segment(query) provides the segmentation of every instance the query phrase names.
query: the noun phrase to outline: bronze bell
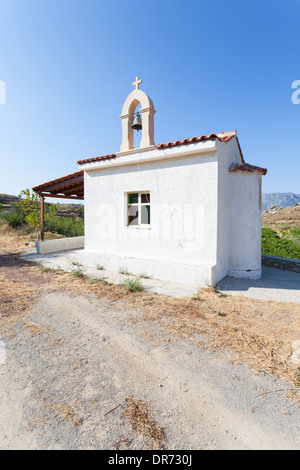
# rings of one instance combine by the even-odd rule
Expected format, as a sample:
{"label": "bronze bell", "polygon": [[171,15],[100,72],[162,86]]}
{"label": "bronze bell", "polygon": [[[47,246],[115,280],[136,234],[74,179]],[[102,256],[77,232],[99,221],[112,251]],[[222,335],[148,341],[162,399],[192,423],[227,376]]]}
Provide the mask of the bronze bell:
{"label": "bronze bell", "polygon": [[137,112],[134,119],[133,123],[131,127],[134,129],[138,131],[142,129],[142,122],[141,117],[139,113],[140,112]]}

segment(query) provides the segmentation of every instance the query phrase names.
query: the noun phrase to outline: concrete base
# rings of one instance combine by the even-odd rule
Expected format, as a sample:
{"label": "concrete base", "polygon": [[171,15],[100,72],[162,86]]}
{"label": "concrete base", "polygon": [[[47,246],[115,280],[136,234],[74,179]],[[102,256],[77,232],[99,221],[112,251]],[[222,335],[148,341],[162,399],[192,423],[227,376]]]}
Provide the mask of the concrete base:
{"label": "concrete base", "polygon": [[[291,302],[300,304],[300,273],[295,273],[272,268],[263,267],[261,279],[256,280],[226,277],[218,284],[219,291],[230,295],[244,295],[248,297],[267,300],[273,300],[283,302]],[[76,250],[57,253],[40,255],[33,252],[25,254],[22,257],[28,261],[36,262],[46,267],[53,268],[59,268],[71,272],[74,268],[73,262],[80,262],[81,256],[84,250]],[[191,296],[197,293],[199,289],[199,285],[188,285],[176,282],[171,282],[152,279],[141,279],[141,282],[145,289],[159,294],[169,295],[173,297],[186,297]],[[92,267],[85,265],[82,268],[85,274],[92,278],[101,278],[109,282],[117,284],[122,282],[129,276],[108,270],[99,270],[95,265]]]}
{"label": "concrete base", "polygon": [[[82,269],[84,274],[91,278],[100,279],[116,284],[122,283],[128,276],[128,274],[121,274],[117,271],[103,269],[99,270],[100,265],[97,266],[94,262],[92,267],[82,263],[83,250],[72,250],[74,251],[69,251],[39,255],[34,252],[30,252],[22,256],[23,259],[40,264],[47,268],[61,269],[68,272],[71,272],[79,267],[73,263],[77,263],[82,264]],[[193,295],[198,291],[199,286],[188,285],[175,282],[170,282],[154,279],[149,279],[141,278],[140,281],[144,288],[149,291],[159,294],[168,295],[174,297],[185,297]],[[128,277],[133,278],[135,277],[131,273]]]}
{"label": "concrete base", "polygon": [[36,242],[36,249],[38,254],[43,254],[52,253],[69,250],[84,248],[84,236],[76,237],[56,239],[44,241]]}
{"label": "concrete base", "polygon": [[228,276],[236,278],[245,279],[250,279],[257,280],[261,278],[262,271],[261,269],[257,269],[255,270],[231,270],[228,272]]}
{"label": "concrete base", "polygon": [[79,261],[84,265],[92,267],[99,265],[103,266],[106,270],[117,272],[124,271],[132,273],[137,276],[141,276],[145,275],[158,280],[185,284],[191,286],[198,288],[201,286],[206,287],[214,284],[213,274],[213,266],[206,264],[199,264],[183,261],[179,262],[160,259],[147,257],[137,258],[123,254],[114,254],[110,253],[89,251],[86,249],[78,254]]}

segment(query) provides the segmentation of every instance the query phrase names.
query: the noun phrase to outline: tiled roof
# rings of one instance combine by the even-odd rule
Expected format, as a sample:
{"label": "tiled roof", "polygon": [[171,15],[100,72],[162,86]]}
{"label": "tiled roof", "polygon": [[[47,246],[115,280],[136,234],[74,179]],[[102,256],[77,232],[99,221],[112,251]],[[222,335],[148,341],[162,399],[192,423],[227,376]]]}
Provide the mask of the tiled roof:
{"label": "tiled roof", "polygon": [[250,164],[244,163],[246,164],[242,164],[234,163],[230,166],[229,171],[231,171],[231,172],[239,170],[242,171],[246,171],[251,172],[258,171],[262,173],[264,175],[266,175],[267,171],[267,169],[256,166]]}
{"label": "tiled roof", "polygon": [[80,177],[82,176],[83,178],[83,170],[82,170],[75,172],[48,182],[42,184],[34,187],[35,188],[31,188],[37,192],[36,190],[42,190],[47,187],[54,184],[63,183],[74,178]]}
{"label": "tiled roof", "polygon": [[77,164],[82,164],[89,163],[97,161],[105,160],[106,159],[115,158],[116,156],[116,154],[109,154],[111,155],[100,156],[92,158],[89,158],[77,161]]}
{"label": "tiled roof", "polygon": [[[194,137],[190,139],[178,140],[174,142],[170,142],[163,144],[163,143],[156,146],[157,149],[161,149],[194,143],[210,140],[214,140],[217,139],[223,142],[229,142],[232,138],[236,136],[236,130],[231,132],[225,132],[216,134],[212,132],[209,136],[203,135],[200,137]],[[107,159],[114,158],[116,157],[116,154],[112,154],[108,155],[89,158],[80,160],[76,163],[80,165],[82,164],[90,163]]]}
{"label": "tiled roof", "polygon": [[[181,140],[173,141],[175,142],[162,143],[156,146],[157,150],[161,150],[173,147],[212,140],[218,140],[222,142],[228,142],[235,137],[237,142],[242,162],[242,164],[235,163],[230,166],[229,171],[236,171],[236,170],[252,172],[256,170],[260,172],[264,175],[267,173],[267,169],[252,165],[245,162],[241,149],[237,135],[237,131],[229,131],[231,132],[216,133],[212,133],[208,136],[204,135],[197,137],[188,138]],[[79,165],[113,158],[116,158],[116,154],[108,155],[80,160],[77,162]]]}
{"label": "tiled roof", "polygon": [[213,140],[217,139],[223,142],[227,142],[231,140],[232,138],[236,136],[236,131],[231,131],[233,132],[225,132],[216,134],[212,132],[209,136],[203,135],[200,137],[194,137],[190,139],[177,140],[177,141],[156,145],[157,149],[163,149],[176,146],[183,145],[205,141],[209,140]]}
{"label": "tiled roof", "polygon": [[44,196],[51,197],[63,197],[73,199],[83,199],[84,195],[84,172],[85,171],[81,170],[53,180],[47,182],[32,188],[36,193]]}

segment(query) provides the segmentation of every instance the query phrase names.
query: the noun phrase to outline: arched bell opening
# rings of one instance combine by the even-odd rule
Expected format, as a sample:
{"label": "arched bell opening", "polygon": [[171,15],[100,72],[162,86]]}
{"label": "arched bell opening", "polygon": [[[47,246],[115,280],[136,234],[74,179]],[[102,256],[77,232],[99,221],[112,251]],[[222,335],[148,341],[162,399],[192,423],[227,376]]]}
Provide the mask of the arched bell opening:
{"label": "arched bell opening", "polygon": [[141,113],[141,105],[138,101],[138,103],[136,107],[132,113],[133,119],[133,123],[132,121],[131,127],[133,130],[133,138],[134,148],[138,148],[139,147],[142,140],[143,131],[143,127]]}
{"label": "arched bell opening", "polygon": [[[122,122],[122,142],[120,151],[122,152],[132,150],[136,148],[146,148],[154,145],[154,117],[155,109],[152,101],[144,92],[137,88],[127,97],[127,98],[123,106],[121,118]],[[142,127],[139,130],[139,137],[140,143],[134,146],[134,133],[137,129],[133,127],[139,123]],[[136,81],[135,83],[132,85],[136,85]]]}

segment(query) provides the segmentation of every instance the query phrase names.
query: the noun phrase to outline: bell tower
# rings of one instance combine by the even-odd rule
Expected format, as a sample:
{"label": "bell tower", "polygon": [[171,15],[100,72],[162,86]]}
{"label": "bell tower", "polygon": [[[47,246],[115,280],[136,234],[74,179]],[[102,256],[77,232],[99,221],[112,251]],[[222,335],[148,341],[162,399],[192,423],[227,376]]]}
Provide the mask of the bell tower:
{"label": "bell tower", "polygon": [[[139,89],[139,85],[143,82],[136,76],[136,81],[132,84],[135,88],[128,96],[123,106],[122,113],[120,117],[122,122],[122,141],[120,149],[120,152],[126,152],[134,149],[134,136],[133,134],[134,128],[142,130],[142,136],[139,149],[145,149],[154,146],[154,119],[155,109],[152,100],[143,91]],[[139,122],[138,116],[133,116],[138,105],[141,105],[140,113],[142,122]]]}

